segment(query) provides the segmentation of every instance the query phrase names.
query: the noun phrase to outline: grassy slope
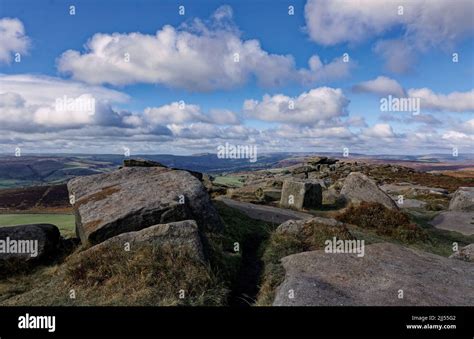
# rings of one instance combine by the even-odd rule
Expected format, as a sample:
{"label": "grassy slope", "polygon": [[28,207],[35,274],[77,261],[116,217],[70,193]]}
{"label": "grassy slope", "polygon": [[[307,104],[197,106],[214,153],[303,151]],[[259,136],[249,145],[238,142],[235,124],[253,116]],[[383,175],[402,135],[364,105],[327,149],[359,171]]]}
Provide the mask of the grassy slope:
{"label": "grassy slope", "polygon": [[[74,254],[64,262],[56,265],[39,267],[28,275],[17,275],[0,281],[0,305],[7,305],[181,305],[227,305],[230,291],[239,278],[242,260],[242,255],[233,251],[234,243],[238,242],[244,247],[247,240],[254,237],[267,237],[275,225],[253,220],[243,214],[220,203],[216,205],[226,225],[222,234],[207,234],[205,245],[209,255],[209,265],[195,262],[185,254],[168,249],[157,251],[145,246],[134,252],[126,253],[121,249],[109,250],[103,253],[97,253],[92,257],[78,259]],[[186,290],[186,299],[179,299],[178,293],[180,289]],[[73,288],[77,294],[75,300],[69,298],[69,292]]]}
{"label": "grassy slope", "polygon": [[215,184],[225,185],[231,187],[241,187],[243,186],[242,177],[240,176],[229,175],[225,175],[223,176],[217,176],[214,181]]}

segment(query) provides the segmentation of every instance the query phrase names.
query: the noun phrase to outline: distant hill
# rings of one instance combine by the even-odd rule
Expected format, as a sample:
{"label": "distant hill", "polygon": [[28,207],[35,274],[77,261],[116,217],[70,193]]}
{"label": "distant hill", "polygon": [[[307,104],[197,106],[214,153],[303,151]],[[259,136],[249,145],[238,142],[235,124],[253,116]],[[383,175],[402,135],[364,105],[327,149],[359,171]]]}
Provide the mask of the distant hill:
{"label": "distant hill", "polygon": [[[124,159],[124,155],[105,154],[101,155],[81,154],[58,154],[46,155],[25,155],[18,157],[7,155],[0,155],[0,189],[42,185],[61,184],[74,177],[94,174],[111,171],[121,165]],[[161,154],[157,155],[133,155],[133,158],[140,158],[157,161],[167,166],[212,174],[237,172],[286,167],[304,161],[304,157],[319,155],[341,158],[341,153],[296,153],[283,152],[259,154],[256,162],[251,162],[247,159],[219,159],[216,154],[206,153],[185,156]],[[408,155],[374,155],[352,154],[347,160],[387,163],[397,163],[423,170],[454,170],[467,167],[474,167],[474,154],[461,154],[457,157],[444,154],[435,154],[418,156]]]}

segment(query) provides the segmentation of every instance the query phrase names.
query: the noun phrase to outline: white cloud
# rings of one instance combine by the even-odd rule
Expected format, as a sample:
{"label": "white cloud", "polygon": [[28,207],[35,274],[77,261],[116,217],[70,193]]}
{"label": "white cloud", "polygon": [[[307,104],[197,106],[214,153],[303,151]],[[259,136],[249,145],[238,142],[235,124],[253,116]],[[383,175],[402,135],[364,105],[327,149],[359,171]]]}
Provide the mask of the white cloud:
{"label": "white cloud", "polygon": [[[402,25],[408,38],[416,42],[420,46],[428,44],[434,45],[452,43],[473,31],[472,20],[473,11],[472,0],[458,0],[454,2],[449,0],[410,0],[388,1],[361,0],[357,1],[347,0],[308,0],[305,9],[305,14],[308,32],[313,41],[326,45],[332,45],[344,42],[359,42],[382,34],[397,25]],[[403,16],[398,13],[399,6],[403,6]]]}
{"label": "white cloud", "polygon": [[474,133],[469,134],[457,131],[450,130],[445,132],[444,132],[441,137],[445,142],[449,142],[452,145],[458,146],[461,145],[467,145],[470,152],[471,150],[472,152],[472,146],[474,143]]}
{"label": "white cloud", "polygon": [[30,44],[30,40],[25,34],[25,30],[23,24],[19,19],[13,18],[1,18],[0,21],[0,63],[10,63],[12,60],[12,54],[17,53],[23,54],[27,53]]}
{"label": "white cloud", "polygon": [[[110,108],[110,104],[128,101],[128,96],[120,92],[96,86],[89,86],[76,82],[63,80],[52,77],[25,74],[23,75],[0,75],[0,106],[2,110],[0,121],[2,129],[23,130],[41,130],[50,128],[54,129],[61,128],[75,128],[90,124],[95,124],[111,126],[120,125],[121,116]],[[92,103],[93,111],[85,107],[80,107],[73,105],[65,108],[56,106],[58,101],[63,102],[70,101],[74,103]]]}
{"label": "white cloud", "polygon": [[396,96],[401,97],[405,95],[405,92],[403,88],[396,80],[383,76],[378,76],[377,78],[360,83],[354,86],[353,90],[358,93],[372,93],[383,96],[390,94]]}
{"label": "white cloud", "polygon": [[136,127],[151,128],[158,125],[176,125],[178,129],[182,127],[186,124],[195,123],[202,123],[212,125],[232,125],[239,124],[240,122],[236,114],[229,110],[211,109],[209,113],[204,113],[199,105],[189,104],[182,102],[172,102],[172,103],[156,107],[146,107],[143,112],[126,116],[124,118],[124,122],[129,125]]}
{"label": "white cloud", "polygon": [[202,114],[199,106],[190,104],[183,104],[182,107],[180,102],[174,102],[170,104],[157,107],[149,107],[144,110],[143,117],[146,123],[155,124],[166,124],[175,123],[180,124],[190,122],[197,122],[206,120],[205,116]]}
{"label": "white cloud", "polygon": [[390,71],[396,73],[408,73],[412,69],[412,65],[414,61],[415,57],[415,51],[411,45],[407,43],[407,41],[399,39],[395,39],[391,40],[381,40],[376,43],[373,49],[375,53],[379,54],[385,61],[385,67]]}
{"label": "white cloud", "polygon": [[73,78],[93,84],[104,84],[123,85],[137,83],[156,83],[175,88],[181,88],[194,91],[209,91],[217,89],[229,89],[241,86],[255,76],[260,85],[267,87],[284,85],[288,82],[300,81],[305,82],[327,81],[347,75],[351,63],[344,63],[338,58],[328,64],[322,64],[318,56],[313,56],[309,62],[309,69],[296,69],[294,58],[290,55],[272,54],[262,49],[259,40],[242,40],[238,31],[230,21],[232,17],[232,11],[228,5],[217,9],[210,22],[204,22],[196,18],[191,25],[187,24],[177,28],[167,25],[153,35],[137,33],[122,34],[118,33],[108,34],[96,34],[86,43],[86,50],[82,55],[79,51],[67,50],[58,60],[58,69],[64,73],[71,74]]}
{"label": "white cloud", "polygon": [[377,138],[393,138],[396,136],[392,128],[389,124],[384,123],[382,124],[375,124],[374,126],[367,128],[363,131],[363,135],[368,137]]}
{"label": "white cloud", "polygon": [[61,79],[53,77],[27,74],[12,75],[0,74],[0,93],[10,92],[19,94],[31,105],[50,105],[54,103],[56,99],[65,95],[69,97],[78,97],[84,94],[92,94],[99,101],[119,103],[125,102],[129,99],[128,95],[122,92],[99,86],[92,86],[79,82]]}
{"label": "white cloud", "polygon": [[438,94],[427,88],[422,88],[418,89],[412,89],[408,90],[408,96],[415,98],[420,98],[421,101],[420,105],[422,110],[429,110],[447,112],[474,112],[474,89],[467,92],[454,92],[447,94]]}
{"label": "white cloud", "polygon": [[[392,95],[401,98],[403,97],[420,99],[420,110],[425,111],[454,112],[474,112],[474,89],[464,92],[453,92],[446,94],[435,93],[430,88],[414,88],[406,90],[395,80],[384,76],[379,76],[377,78],[360,83],[353,86],[353,91],[357,93],[371,93],[379,96]],[[435,120],[428,118],[432,116],[427,116],[417,119],[414,120],[429,122],[435,122]]]}
{"label": "white cloud", "polygon": [[[375,46],[375,52],[381,54],[387,61],[387,66],[391,71],[398,72],[407,71],[414,56],[415,51],[425,51],[431,47],[447,49],[453,47],[457,42],[474,33],[472,22],[474,15],[474,7],[471,0],[410,0],[388,1],[362,0],[357,1],[347,0],[308,0],[305,7],[306,28],[311,39],[320,44],[327,45],[333,45],[341,43],[357,43],[382,36],[392,29],[400,26],[404,31],[401,39],[379,41]],[[399,16],[399,6],[403,6],[403,14]]]}
{"label": "white cloud", "polygon": [[272,95],[265,95],[261,101],[253,100],[247,100],[244,102],[243,109],[247,116],[265,121],[276,122],[283,122],[293,124],[315,124],[322,121],[326,121],[347,115],[347,108],[349,101],[343,94],[341,89],[335,89],[327,87],[319,87],[303,93],[297,97],[292,98],[282,94]]}
{"label": "white cloud", "polygon": [[233,112],[229,110],[225,109],[212,109],[209,113],[209,117],[210,121],[216,124],[223,125],[236,125],[240,124],[240,120],[238,116]]}

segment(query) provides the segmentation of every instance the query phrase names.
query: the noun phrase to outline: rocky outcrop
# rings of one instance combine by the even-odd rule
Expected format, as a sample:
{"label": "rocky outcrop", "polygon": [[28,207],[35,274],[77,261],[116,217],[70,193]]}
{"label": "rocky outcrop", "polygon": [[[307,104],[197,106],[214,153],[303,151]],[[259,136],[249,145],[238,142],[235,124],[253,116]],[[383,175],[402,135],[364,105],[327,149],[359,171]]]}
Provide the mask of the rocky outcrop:
{"label": "rocky outcrop", "polygon": [[362,173],[352,172],[347,177],[341,190],[341,196],[347,201],[354,203],[359,203],[363,201],[379,203],[390,209],[398,209],[396,203],[384,192],[380,189],[374,181]]}
{"label": "rocky outcrop", "polygon": [[314,166],[322,164],[329,165],[336,164],[334,163],[338,162],[338,159],[336,159],[320,156],[322,157],[313,157],[306,160],[306,164],[307,163]]}
{"label": "rocky outcrop", "polygon": [[201,182],[189,173],[185,171],[172,170],[164,167],[126,167],[114,172],[78,178],[69,181],[68,188],[75,201],[74,206],[76,217],[76,231],[82,242],[98,243],[116,235],[127,232],[139,230],[153,225],[190,219],[196,220],[201,229],[217,230],[222,228],[222,222]]}
{"label": "rocky outcrop", "polygon": [[474,262],[474,244],[470,244],[460,249],[450,256],[450,258],[452,258],[466,261],[470,262]]}
{"label": "rocky outcrop", "polygon": [[303,181],[285,180],[283,184],[280,202],[280,206],[287,208],[292,208],[300,210],[305,209],[316,209],[322,207],[322,191],[321,184],[308,181]]}
{"label": "rocky outcrop", "polygon": [[184,251],[194,258],[205,262],[201,240],[200,239],[198,226],[194,220],[185,220],[183,221],[175,222],[164,224],[154,225],[138,231],[124,233],[113,237],[84,251],[79,253],[77,257],[89,256],[94,252],[99,252],[114,247],[122,248],[123,250],[132,252],[138,247],[142,245],[150,245],[154,247],[167,246],[177,251]]}
{"label": "rocky outcrop", "polygon": [[474,187],[460,187],[454,194],[450,202],[449,206],[449,210],[455,211],[470,212],[474,212]]}
{"label": "rocky outcrop", "polygon": [[51,224],[30,224],[23,225],[0,227],[0,264],[12,260],[28,262],[41,261],[49,258],[55,255],[58,249],[60,242],[60,233],[57,227]]}
{"label": "rocky outcrop", "polygon": [[469,306],[474,304],[474,296],[472,292],[472,281],[474,281],[474,264],[455,260],[389,243],[379,243],[365,246],[365,255],[359,258],[357,254],[327,253],[322,250],[299,253],[281,259],[286,273],[284,281],[278,288],[273,305],[278,306],[417,306]]}
{"label": "rocky outcrop", "polygon": [[125,159],[123,162],[123,166],[126,167],[166,167],[166,166],[158,162],[149,160],[139,159]]}

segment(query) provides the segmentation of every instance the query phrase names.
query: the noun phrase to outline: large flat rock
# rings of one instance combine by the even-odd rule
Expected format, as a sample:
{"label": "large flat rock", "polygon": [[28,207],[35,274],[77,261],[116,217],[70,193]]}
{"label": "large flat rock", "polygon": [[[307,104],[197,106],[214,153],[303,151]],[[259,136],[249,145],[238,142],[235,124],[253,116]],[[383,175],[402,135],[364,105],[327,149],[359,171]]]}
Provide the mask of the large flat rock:
{"label": "large flat rock", "polygon": [[[429,306],[474,305],[474,264],[419,251],[388,243],[379,243],[365,246],[365,256],[358,258],[356,254],[326,253],[322,250],[301,253],[288,256],[281,260],[286,272],[285,280],[278,288],[273,306],[376,306]],[[403,299],[399,299],[399,290],[403,290]],[[293,296],[289,291],[293,289]]]}
{"label": "large flat rock", "polygon": [[437,228],[443,229],[451,231],[455,231],[461,233],[465,235],[470,235],[474,234],[474,212],[447,211],[444,211],[437,215],[430,223],[432,225]]}
{"label": "large flat rock", "polygon": [[160,167],[125,167],[119,170],[109,173],[77,178],[68,182],[69,193],[75,198],[74,208],[76,216],[76,230],[83,243],[98,243],[116,235],[127,232],[139,230],[153,225],[190,219],[196,220],[200,228],[213,230],[222,228],[222,222],[217,212],[211,202],[207,192],[200,181],[188,172]]}

